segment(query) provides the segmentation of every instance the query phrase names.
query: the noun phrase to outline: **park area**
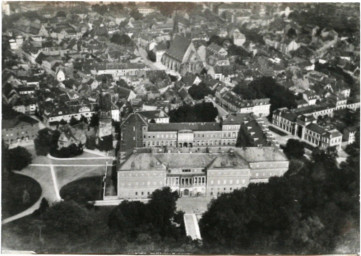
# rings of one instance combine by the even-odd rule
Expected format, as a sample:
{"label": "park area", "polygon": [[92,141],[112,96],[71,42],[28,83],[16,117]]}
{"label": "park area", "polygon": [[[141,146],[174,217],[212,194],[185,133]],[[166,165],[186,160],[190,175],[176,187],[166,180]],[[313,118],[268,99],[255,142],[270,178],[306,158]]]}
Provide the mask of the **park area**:
{"label": "park area", "polygon": [[7,178],[3,177],[3,181],[7,181],[2,183],[2,219],[12,216],[21,212],[25,210],[31,206],[40,198],[42,190],[39,184],[33,179],[29,177],[22,175],[18,174],[10,173]]}
{"label": "park area", "polygon": [[[3,220],[5,223],[30,214],[39,207],[41,198],[45,198],[49,204],[62,200],[60,191],[64,187],[62,194],[70,199],[77,201],[76,198],[83,198],[91,200],[97,200],[101,198],[102,182],[102,178],[105,173],[106,165],[112,165],[113,158],[103,155],[99,152],[87,151],[76,157],[59,159],[49,156],[37,156],[32,153],[32,163],[20,171],[11,172],[9,177],[14,177],[9,190],[14,192],[10,193],[3,191]],[[74,181],[76,186],[80,185],[75,192]],[[85,195],[78,195],[84,191]],[[11,217],[10,219],[5,219]]]}

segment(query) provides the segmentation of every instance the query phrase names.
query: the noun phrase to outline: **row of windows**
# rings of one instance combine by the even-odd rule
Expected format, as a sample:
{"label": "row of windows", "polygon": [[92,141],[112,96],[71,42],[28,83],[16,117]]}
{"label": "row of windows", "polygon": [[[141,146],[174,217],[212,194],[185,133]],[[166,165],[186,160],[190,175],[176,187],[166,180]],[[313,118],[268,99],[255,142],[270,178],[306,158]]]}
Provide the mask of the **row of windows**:
{"label": "row of windows", "polygon": [[[194,138],[220,138],[224,137],[227,138],[233,138],[237,136],[237,133],[235,132],[230,133],[230,132],[228,133],[223,133],[223,135],[222,137],[222,133],[214,134],[194,134]],[[143,138],[146,139],[146,138],[151,139],[167,138],[172,139],[176,139],[178,135],[174,134],[158,134],[156,135],[143,135]]]}
{"label": "row of windows", "polygon": [[[217,146],[224,145],[224,146],[228,145],[231,146],[235,144],[236,142],[236,140],[229,140],[225,141],[223,140],[215,141],[211,141],[207,140],[209,141],[195,141],[193,142],[193,146],[213,146],[211,145]],[[177,146],[177,145],[176,141],[147,141],[149,142],[144,142],[143,145],[144,147],[155,146]]]}
{"label": "row of windows", "polygon": [[159,135],[147,135],[149,136],[145,135],[142,137],[150,139],[152,138],[154,139],[157,138],[165,138],[176,139],[177,137],[177,135],[175,134],[159,134],[161,135],[157,134]]}
{"label": "row of windows", "polygon": [[120,186],[123,187],[129,187],[142,185],[143,186],[151,186],[151,185],[155,186],[159,184],[161,186],[163,185],[162,181],[156,182],[157,181],[149,182],[151,181],[144,182],[145,181],[141,182],[130,182],[126,183],[124,182],[120,182]]}
{"label": "row of windows", "polygon": [[[18,131],[16,134],[17,137],[23,135],[28,137],[35,138],[35,134],[32,134],[28,135],[28,131],[23,132],[25,131],[21,132],[21,135]],[[11,137],[15,135],[12,133],[10,134],[6,134],[5,136],[7,137]]]}
{"label": "row of windows", "polygon": [[145,172],[141,173],[137,172],[133,172],[125,173],[119,172],[119,176],[122,177],[141,177],[148,176],[146,177],[153,176],[162,176],[162,173],[160,172]]}
{"label": "row of windows", "polygon": [[[141,196],[145,195],[145,192],[141,191],[139,194],[139,195],[143,195]],[[137,192],[136,190],[135,195],[138,196],[138,190]],[[148,197],[150,194],[149,190],[147,193]]]}
{"label": "row of windows", "polygon": [[29,141],[30,139],[34,139],[35,137],[35,135],[27,137],[21,139],[17,138],[19,139],[12,139],[6,140],[8,143],[13,144],[11,143],[16,143],[24,141]]}
{"label": "row of windows", "polygon": [[[233,180],[232,179],[227,182],[227,181],[228,180],[223,180],[223,185],[227,185],[227,183],[230,185],[234,184],[233,183]],[[240,180],[238,178],[235,182],[235,184],[240,184]],[[221,180],[217,180],[217,185],[221,185]],[[212,185],[214,185],[215,181],[214,183],[214,180],[211,180],[210,183]],[[242,179],[242,184],[245,184],[246,180]]]}

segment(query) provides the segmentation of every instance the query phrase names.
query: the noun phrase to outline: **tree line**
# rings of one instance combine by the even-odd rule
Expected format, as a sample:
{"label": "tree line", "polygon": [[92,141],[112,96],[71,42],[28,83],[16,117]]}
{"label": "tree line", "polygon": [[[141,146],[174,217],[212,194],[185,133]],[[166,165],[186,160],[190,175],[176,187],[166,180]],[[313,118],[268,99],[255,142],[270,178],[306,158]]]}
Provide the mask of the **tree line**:
{"label": "tree line", "polygon": [[[351,155],[338,167],[335,151],[314,150],[310,161],[303,160],[303,166],[291,165],[284,177],[271,177],[268,183],[251,184],[245,189],[237,190],[230,194],[224,194],[212,202],[208,210],[203,216],[200,222],[200,226],[205,249],[209,253],[243,253],[316,254],[335,253],[340,245],[346,245],[347,253],[356,253],[359,249],[359,238],[353,234],[359,234],[359,176],[360,172],[359,155],[359,134],[357,141],[347,148],[347,152]],[[295,159],[302,158],[304,151],[301,144],[293,142],[286,149],[288,155]],[[292,145],[299,148],[292,151],[289,150]]]}

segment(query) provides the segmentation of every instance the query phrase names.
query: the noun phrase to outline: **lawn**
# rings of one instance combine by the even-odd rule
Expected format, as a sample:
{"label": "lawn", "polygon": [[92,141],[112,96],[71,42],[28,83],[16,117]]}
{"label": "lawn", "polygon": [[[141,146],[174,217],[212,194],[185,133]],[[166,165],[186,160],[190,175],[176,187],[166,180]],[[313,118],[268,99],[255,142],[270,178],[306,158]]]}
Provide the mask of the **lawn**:
{"label": "lawn", "polygon": [[54,167],[56,174],[57,182],[60,190],[63,186],[64,186],[71,182],[88,177],[101,176],[105,175],[105,166],[58,166]]}
{"label": "lawn", "polygon": [[65,200],[73,200],[81,204],[85,204],[89,201],[100,200],[102,199],[102,182],[103,176],[96,176],[94,177],[89,177],[77,180],[70,183],[61,188],[60,192],[60,196]]}
{"label": "lawn", "polygon": [[2,176],[2,219],[12,216],[21,212],[25,210],[31,206],[40,198],[41,194],[41,188],[39,184],[33,179],[29,177],[23,175],[11,173],[8,177]]}

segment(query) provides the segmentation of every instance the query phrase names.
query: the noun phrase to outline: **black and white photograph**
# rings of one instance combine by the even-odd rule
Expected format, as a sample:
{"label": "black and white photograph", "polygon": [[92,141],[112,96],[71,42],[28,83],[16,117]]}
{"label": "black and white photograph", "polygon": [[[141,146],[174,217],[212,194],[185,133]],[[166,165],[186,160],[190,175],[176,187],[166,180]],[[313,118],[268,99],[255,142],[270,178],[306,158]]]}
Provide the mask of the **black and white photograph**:
{"label": "black and white photograph", "polygon": [[7,1],[1,0],[2,55],[1,154],[1,254],[184,255],[313,255],[338,254],[357,255],[360,251],[360,2],[196,2],[56,1]]}

